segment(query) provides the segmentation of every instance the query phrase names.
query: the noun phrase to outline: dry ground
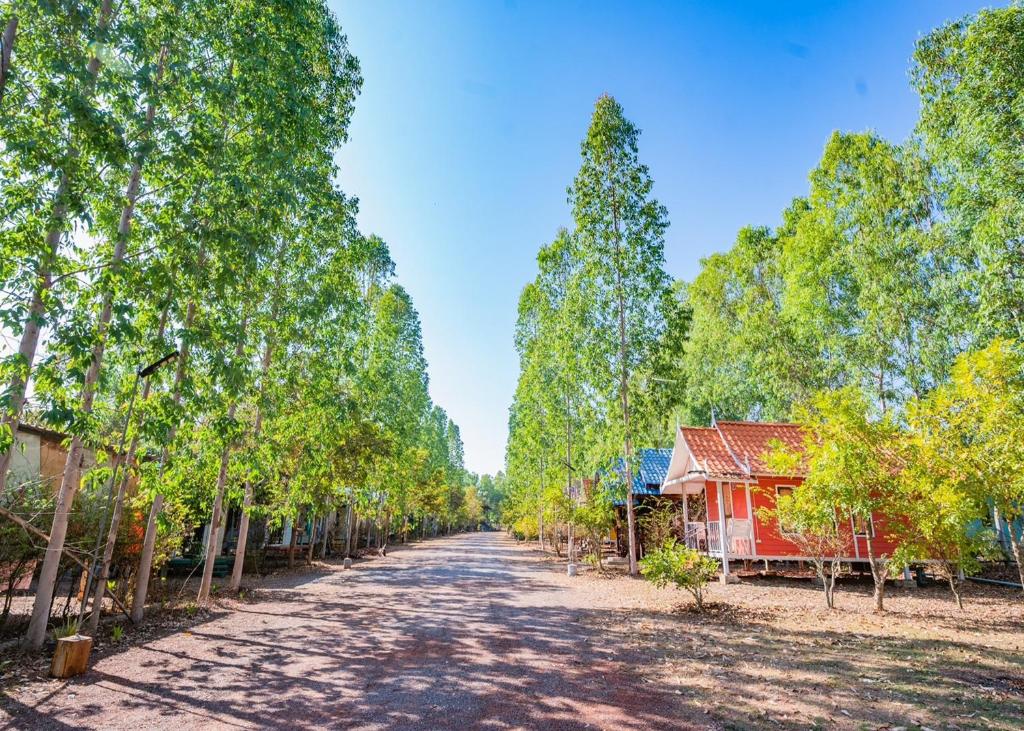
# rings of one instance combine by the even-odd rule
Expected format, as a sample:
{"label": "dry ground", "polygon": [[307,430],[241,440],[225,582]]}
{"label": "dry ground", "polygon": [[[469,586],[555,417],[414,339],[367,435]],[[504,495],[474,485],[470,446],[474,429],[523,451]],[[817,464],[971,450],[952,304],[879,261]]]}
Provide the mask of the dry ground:
{"label": "dry ground", "polygon": [[617,617],[613,623],[599,610],[596,621],[606,634],[615,625],[628,634],[627,649],[647,656],[641,674],[652,684],[672,689],[679,695],[681,717],[706,721],[708,727],[734,729],[1024,729],[1024,597],[1009,589],[968,585],[965,612],[958,611],[948,590],[940,586],[917,589],[889,588],[885,615],[874,614],[870,582],[846,582],[837,588],[837,610],[826,610],[822,593],[807,581],[756,579],[730,586],[714,585],[709,588],[711,607],[703,617],[693,613],[688,594],[656,588],[618,573],[604,576],[591,572],[575,580],[574,596]]}
{"label": "dry ground", "polygon": [[841,587],[837,612],[824,611],[819,591],[799,583],[757,581],[711,589],[716,609],[703,617],[679,609],[685,596],[616,574],[566,577],[562,565],[497,533],[465,535],[418,544],[346,571],[334,566],[313,575],[277,578],[251,602],[228,602],[189,628],[152,633],[130,648],[105,651],[86,675],[73,681],[26,680],[0,694],[0,723],[15,728],[351,728],[366,729],[655,728],[1024,729],[1024,602],[1009,591],[975,588],[962,616],[941,590],[894,590],[886,616],[872,615],[868,586]]}

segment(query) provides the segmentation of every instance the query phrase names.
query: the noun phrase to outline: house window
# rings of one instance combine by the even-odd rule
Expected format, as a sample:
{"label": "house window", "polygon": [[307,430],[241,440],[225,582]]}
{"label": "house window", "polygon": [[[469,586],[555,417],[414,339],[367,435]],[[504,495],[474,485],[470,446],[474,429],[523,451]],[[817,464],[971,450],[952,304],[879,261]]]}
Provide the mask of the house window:
{"label": "house window", "polygon": [[875,538],[875,531],[872,517],[869,516],[866,520],[863,516],[856,515],[853,519],[854,523],[854,532],[856,536],[861,536]]}
{"label": "house window", "polygon": [[[792,497],[794,490],[793,486],[776,486],[776,505],[778,505],[778,499],[784,497]],[[779,529],[781,534],[794,533],[795,531],[795,526],[785,522],[780,518],[779,521]]]}

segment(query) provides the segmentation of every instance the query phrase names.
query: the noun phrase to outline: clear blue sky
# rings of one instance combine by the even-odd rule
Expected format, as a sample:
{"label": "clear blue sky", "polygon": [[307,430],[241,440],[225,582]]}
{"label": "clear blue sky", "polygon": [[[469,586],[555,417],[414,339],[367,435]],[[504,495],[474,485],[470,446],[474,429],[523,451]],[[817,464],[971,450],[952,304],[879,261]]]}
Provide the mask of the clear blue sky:
{"label": "clear blue sky", "polygon": [[535,252],[570,220],[565,191],[579,165],[579,148],[596,98],[605,91],[615,96],[642,131],[640,150],[655,180],[655,195],[668,207],[671,223],[666,242],[667,268],[673,277],[692,279],[704,255],[728,248],[738,229],[747,224],[775,225],[791,198],[806,191],[807,178],[832,130],[873,130],[898,141],[912,130],[918,106],[907,80],[914,40],[940,23],[979,9],[978,2],[645,3],[334,0],[333,6],[363,69],[364,87],[356,106],[349,144],[338,155],[341,188],[360,199],[359,227],[389,242],[399,273],[421,315],[433,397],[461,427],[470,470],[492,473],[503,467],[507,417],[518,371],[512,337],[519,291],[535,275]]}

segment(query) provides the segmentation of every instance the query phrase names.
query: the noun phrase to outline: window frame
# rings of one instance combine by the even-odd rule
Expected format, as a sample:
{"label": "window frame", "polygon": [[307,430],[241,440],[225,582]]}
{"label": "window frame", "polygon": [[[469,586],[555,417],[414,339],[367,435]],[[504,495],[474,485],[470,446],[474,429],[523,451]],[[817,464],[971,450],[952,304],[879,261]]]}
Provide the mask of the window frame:
{"label": "window frame", "polygon": [[[778,500],[781,495],[780,490],[789,490],[788,495],[792,497],[795,492],[796,485],[778,484],[775,487],[775,504],[777,510],[778,504]],[[784,526],[781,518],[776,513],[776,520],[779,532],[781,536],[791,535],[795,533],[791,526],[790,527]]]}
{"label": "window frame", "polygon": [[859,531],[858,521],[863,521],[864,519],[856,515],[851,516],[853,533],[856,538],[868,538],[875,539],[877,536],[875,525],[874,526],[873,514],[870,514],[865,522],[867,530],[866,532]]}

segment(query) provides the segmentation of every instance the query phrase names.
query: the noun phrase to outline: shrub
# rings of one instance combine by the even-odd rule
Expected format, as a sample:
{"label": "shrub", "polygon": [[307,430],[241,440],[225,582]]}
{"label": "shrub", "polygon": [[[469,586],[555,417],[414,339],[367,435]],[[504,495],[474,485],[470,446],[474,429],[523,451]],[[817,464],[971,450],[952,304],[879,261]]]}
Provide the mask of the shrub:
{"label": "shrub", "polygon": [[64,624],[56,626],[52,631],[53,639],[57,640],[78,634],[79,626],[76,619],[68,619]]}
{"label": "shrub", "polygon": [[718,569],[717,561],[677,542],[674,538],[670,538],[662,546],[647,553],[640,563],[642,574],[660,588],[671,584],[679,588],[687,590],[694,598],[698,612],[703,610],[703,599],[707,584],[717,575]]}

